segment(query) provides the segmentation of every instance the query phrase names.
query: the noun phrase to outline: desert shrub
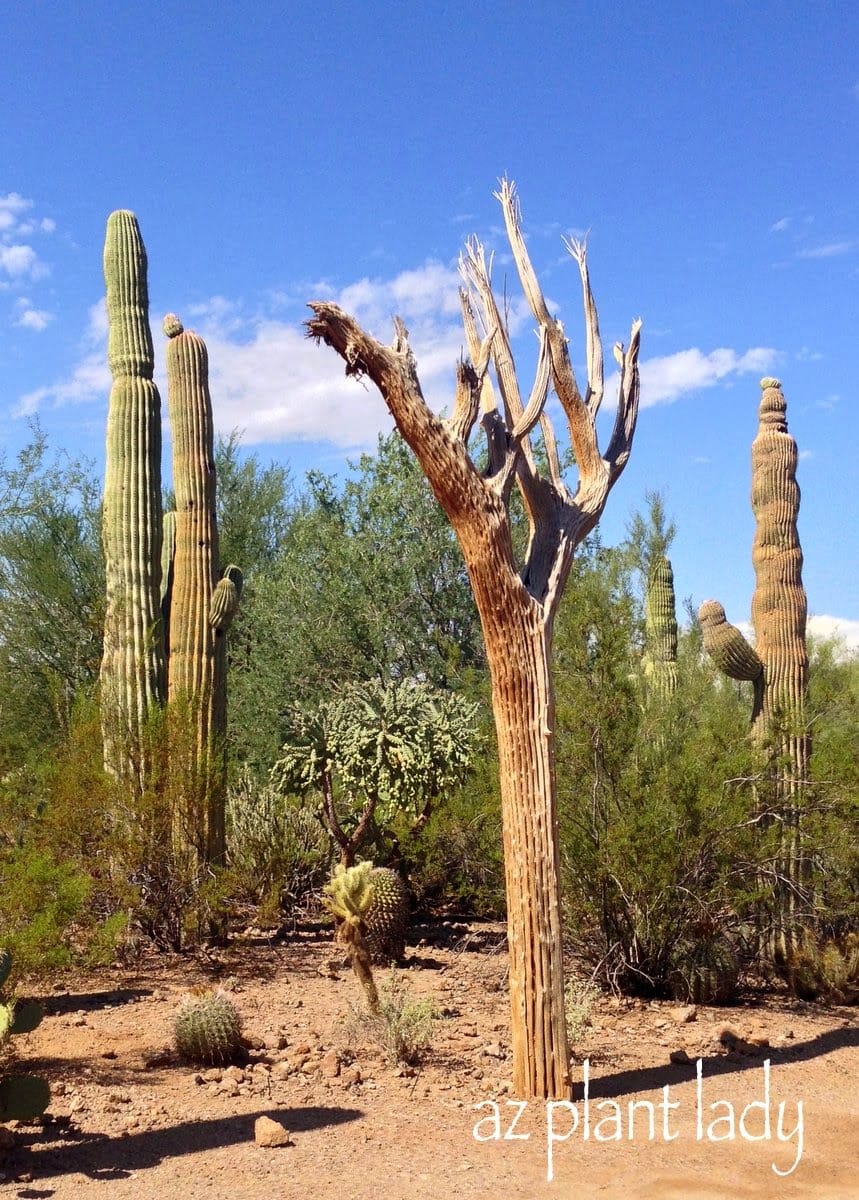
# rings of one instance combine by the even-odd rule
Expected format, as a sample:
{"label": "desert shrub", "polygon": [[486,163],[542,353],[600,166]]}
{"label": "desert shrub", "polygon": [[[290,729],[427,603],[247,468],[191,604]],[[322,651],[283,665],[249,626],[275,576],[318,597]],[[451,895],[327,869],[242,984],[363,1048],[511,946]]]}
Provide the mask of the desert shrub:
{"label": "desert shrub", "polygon": [[821,939],[809,930],[788,965],[788,973],[792,989],[796,995],[805,1000],[827,1000],[832,1002],[854,1004],[859,1003],[859,934],[849,934],[842,939]]}
{"label": "desert shrub", "polygon": [[556,646],[558,672],[557,729],[562,871],[567,928],[573,944],[604,985],[647,994],[671,994],[676,946],[695,941],[703,924],[727,929],[737,925],[754,895],[758,849],[751,817],[749,710],[739,701],[736,688],[718,681],[702,657],[694,629],[681,637],[676,694],[660,701],[645,698],[642,685],[640,609],[623,558],[596,545],[577,566],[559,617]]}
{"label": "desert shrub", "polygon": [[593,1012],[601,993],[599,988],[593,979],[574,975],[567,979],[565,986],[565,1012],[568,1041],[572,1047],[580,1041],[585,1031],[592,1024]]}
{"label": "desert shrub", "polygon": [[302,806],[269,781],[258,782],[248,768],[242,768],[227,793],[227,852],[234,887],[238,898],[260,905],[264,911],[276,914],[279,910],[299,905],[320,888],[330,873],[332,853],[329,836],[314,812]]}
{"label": "desert shrub", "polygon": [[346,1028],[347,1038],[353,1045],[369,1040],[379,1046],[391,1063],[415,1064],[421,1060],[431,1045],[438,1017],[436,1006],[431,997],[415,998],[410,987],[396,970],[392,970],[379,991],[380,1008],[377,1013],[353,1007]]}
{"label": "desert shrub", "polygon": [[398,835],[396,848],[419,908],[434,909],[443,908],[487,918],[503,917],[505,910],[504,871],[497,755],[489,708],[485,704],[480,735],[484,751],[475,762],[473,777],[462,787],[451,790],[417,829],[394,827]]}

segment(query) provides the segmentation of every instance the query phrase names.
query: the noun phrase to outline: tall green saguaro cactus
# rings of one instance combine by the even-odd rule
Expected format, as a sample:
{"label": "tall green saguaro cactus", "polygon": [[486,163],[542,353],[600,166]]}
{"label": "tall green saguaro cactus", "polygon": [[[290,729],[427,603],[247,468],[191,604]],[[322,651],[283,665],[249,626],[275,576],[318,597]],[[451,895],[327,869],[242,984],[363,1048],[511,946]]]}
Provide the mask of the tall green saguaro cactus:
{"label": "tall green saguaro cactus", "polygon": [[795,439],[788,433],[785,399],[778,379],[763,378],[758,432],[752,446],[752,506],[756,521],[752,556],[757,581],[751,611],[757,646],[753,650],[738,629],[726,622],[723,607],[715,601],[706,601],[698,611],[705,647],[718,667],[733,678],[753,680],[755,688],[751,736],[772,765],[772,801],[778,813],[782,831],[781,860],[777,865],[773,950],[778,966],[789,962],[796,947],[798,932],[797,902],[807,884],[808,869],[801,843],[802,790],[808,775],[810,744],[804,729],[804,706],[808,680],[806,633],[807,602],[802,580],[803,558],[797,528],[800,494],[796,478],[798,456]]}
{"label": "tall green saguaro cactus", "polygon": [[674,694],[677,684],[677,655],[678,633],[673,570],[669,559],[664,555],[659,555],[651,562],[646,594],[645,617],[646,650],[644,667],[648,689],[655,695],[664,699]]}
{"label": "tall green saguaro cactus", "polygon": [[148,317],[147,259],[136,217],[131,212],[117,211],[108,218],[104,257],[109,329],[108,356],[113,380],[109,399],[103,520],[103,539],[107,584],[107,602],[101,681],[105,765],[111,773],[143,790],[147,784],[148,766],[144,742],[144,727],[148,714],[164,700],[165,669],[160,604],[160,561],[162,537],[161,486],[161,407],[159,393],[153,380],[154,356]]}
{"label": "tall green saguaro cactus", "polygon": [[191,720],[190,736],[181,740],[179,752],[185,760],[181,765],[188,782],[186,789],[187,812],[179,815],[186,839],[194,844],[200,856],[211,863],[223,861],[224,839],[226,696],[226,629],[237,607],[241,576],[236,567],[219,583],[219,563],[213,417],[208,381],[208,356],[204,341],[195,333],[186,330],[176,315],[168,314],[163,326],[167,339],[168,406],[172,432],[173,475],[176,509],[171,522],[175,530],[168,597],[168,703],[176,715],[184,712]]}

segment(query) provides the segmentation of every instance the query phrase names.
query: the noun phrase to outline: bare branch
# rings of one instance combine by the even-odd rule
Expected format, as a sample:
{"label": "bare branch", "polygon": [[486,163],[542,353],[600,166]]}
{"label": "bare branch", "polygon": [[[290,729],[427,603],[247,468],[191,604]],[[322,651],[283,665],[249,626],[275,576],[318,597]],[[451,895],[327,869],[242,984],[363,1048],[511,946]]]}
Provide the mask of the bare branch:
{"label": "bare branch", "polygon": [[590,285],[587,263],[586,243],[564,238],[564,243],[568,251],[578,264],[582,282],[586,324],[587,386],[585,402],[592,420],[595,419],[603,399],[604,382],[603,354],[599,329],[597,309]]}
{"label": "bare branch", "polygon": [[501,203],[508,236],[522,286],[534,317],[546,331],[550,346],[554,386],[568,423],[570,437],[582,480],[601,475],[603,468],[597,443],[594,421],[581,396],[570,360],[566,338],[561,323],[550,315],[527,250],[521,227],[521,213],[514,184],[503,179],[500,192],[495,194]]}
{"label": "bare branch", "polygon": [[395,346],[386,347],[366,333],[351,316],[331,302],[314,302],[309,305],[314,315],[306,323],[307,335],[334,348],[345,362],[347,375],[367,375],[379,389],[400,431],[418,459],[436,496],[455,528],[480,520],[491,497],[461,442],[452,439],[443,422],[428,408],[421,392],[405,328],[398,320]]}
{"label": "bare branch", "polygon": [[452,414],[444,423],[452,437],[467,445],[480,405],[480,397],[489,362],[494,331],[479,348],[474,369],[461,361],[457,365],[457,384]]}
{"label": "bare branch", "polygon": [[625,350],[621,344],[617,344],[614,349],[620,370],[620,384],[615,424],[606,455],[610,473],[610,486],[616,481],[625,466],[629,456],[636,425],[639,405],[640,383],[638,363],[640,344],[641,319],[637,319],[632,323],[629,348]]}
{"label": "bare branch", "polygon": [[540,339],[540,347],[535,381],[527,406],[513,428],[512,435],[514,441],[519,441],[527,436],[537,423],[543,413],[548,393],[550,373],[550,356],[545,328],[541,326],[539,335]]}

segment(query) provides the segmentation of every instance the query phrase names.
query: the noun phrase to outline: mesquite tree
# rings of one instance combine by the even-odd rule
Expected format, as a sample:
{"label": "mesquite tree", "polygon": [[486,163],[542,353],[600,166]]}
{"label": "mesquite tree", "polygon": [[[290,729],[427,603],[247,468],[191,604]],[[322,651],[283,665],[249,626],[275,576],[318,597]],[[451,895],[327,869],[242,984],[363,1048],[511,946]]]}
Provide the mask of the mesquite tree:
{"label": "mesquite tree", "polygon": [[[348,375],[368,375],[381,392],[403,436],[416,455],[459,539],[481,620],[490,670],[500,763],[510,963],[511,1024],[515,1093],[527,1097],[564,1097],[571,1092],[565,1021],[554,746],[554,703],[550,663],[553,623],[576,545],[593,529],[629,456],[638,410],[639,321],[633,323],[629,348],[614,347],[620,373],[619,403],[606,454],[599,450],[595,421],[603,396],[603,362],[596,307],[591,290],[583,244],[566,243],[581,273],[586,321],[587,385],[583,396],[575,378],[562,325],[549,312],[526,248],[515,186],[504,180],[498,195],[520,281],[539,328],[540,350],[534,385],[526,399],[519,390],[507,320],[492,291],[491,268],[480,242],[472,238],[459,262],[464,283],[460,296],[471,361],[458,364],[455,400],[449,419],[438,418],[425,403],[404,325],[398,318],[393,346],[382,346],[334,303],[313,302],[308,334],[331,345],[344,359]],[[578,486],[571,491],[564,482],[556,439],[545,409],[551,381],[565,415],[578,472]],[[523,563],[515,562],[508,506],[514,482],[520,491],[530,531]],[[468,452],[468,440],[478,416],[487,438],[487,466],[480,470]],[[530,435],[540,426],[546,470],[540,468]]]}

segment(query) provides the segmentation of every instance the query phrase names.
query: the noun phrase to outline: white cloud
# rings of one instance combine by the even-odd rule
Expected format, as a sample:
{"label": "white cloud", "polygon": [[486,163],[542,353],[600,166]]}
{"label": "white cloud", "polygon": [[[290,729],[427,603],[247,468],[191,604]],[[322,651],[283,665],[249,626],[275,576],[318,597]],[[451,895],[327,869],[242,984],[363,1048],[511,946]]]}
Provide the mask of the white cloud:
{"label": "white cloud", "polygon": [[835,617],[824,614],[809,616],[807,626],[808,632],[815,637],[822,639],[836,638],[842,641],[847,649],[854,652],[859,650],[859,620]]}
{"label": "white cloud", "polygon": [[769,231],[772,233],[776,233],[785,231],[791,223],[791,218],[787,216],[781,218],[772,224]]}
{"label": "white cloud", "polygon": [[[762,374],[772,367],[778,354],[773,348],[753,347],[741,354],[732,349],[720,348],[705,354],[698,347],[646,360],[640,364],[641,388],[641,407],[647,407],[674,402],[683,396],[712,386],[732,376],[750,373]],[[617,394],[618,376],[616,372],[606,385],[606,397],[611,400]]]}
{"label": "white cloud", "polygon": [[10,245],[0,245],[0,269],[12,278],[23,278],[36,279],[44,277],[48,272],[47,267],[39,260],[38,256],[31,246],[24,244],[12,244]]}
{"label": "white cloud", "polygon": [[799,252],[798,257],[805,259],[823,259],[842,256],[850,253],[859,247],[859,240],[842,240],[822,244],[816,247],[808,248]]}
{"label": "white cloud", "polygon": [[42,332],[53,318],[49,312],[33,307],[29,300],[20,300],[16,306],[19,314],[14,322],[15,326],[37,332]]}
{"label": "white cloud", "polygon": [[[303,327],[266,316],[246,317],[238,306],[222,296],[179,313],[189,328],[194,327],[207,341],[215,422],[219,433],[241,428],[246,444],[295,440],[327,440],[347,449],[373,446],[377,433],[393,425],[378,391],[369,382],[346,378],[342,361],[332,350],[306,339]],[[455,366],[465,339],[460,322],[456,271],[433,261],[423,267],[401,273],[390,279],[363,279],[335,293],[330,287],[319,289],[351,313],[380,340],[391,341],[393,314],[401,314],[408,327],[425,397],[434,408],[450,407],[455,383]],[[104,401],[111,385],[106,359],[106,315],[103,300],[90,309],[83,356],[68,378],[26,394],[19,402],[18,415],[30,415],[46,404]],[[162,381],[164,340],[157,317],[153,331],[159,386]]]}
{"label": "white cloud", "polygon": [[16,227],[20,216],[32,207],[32,201],[26,199],[16,192],[12,192],[5,195],[0,195],[0,231],[12,230]]}

